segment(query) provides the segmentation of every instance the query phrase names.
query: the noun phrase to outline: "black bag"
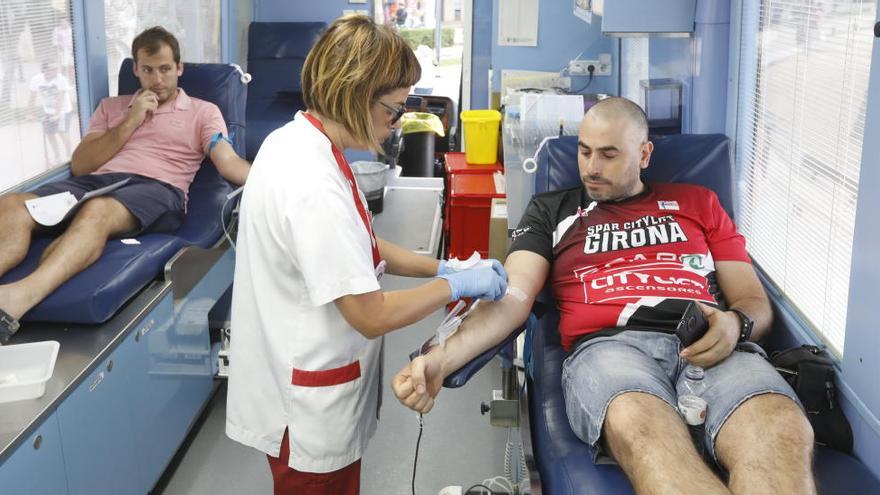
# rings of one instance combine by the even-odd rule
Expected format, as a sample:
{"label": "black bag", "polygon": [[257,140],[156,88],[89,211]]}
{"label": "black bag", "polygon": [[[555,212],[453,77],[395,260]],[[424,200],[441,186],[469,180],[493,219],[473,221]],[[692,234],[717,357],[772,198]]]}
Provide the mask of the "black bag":
{"label": "black bag", "polygon": [[851,427],[842,410],[837,399],[834,378],[835,374],[832,361],[825,350],[816,346],[802,345],[802,346],[772,353],[770,361],[792,387],[805,408],[808,418],[813,428],[816,443],[847,453],[852,453],[853,439]]}

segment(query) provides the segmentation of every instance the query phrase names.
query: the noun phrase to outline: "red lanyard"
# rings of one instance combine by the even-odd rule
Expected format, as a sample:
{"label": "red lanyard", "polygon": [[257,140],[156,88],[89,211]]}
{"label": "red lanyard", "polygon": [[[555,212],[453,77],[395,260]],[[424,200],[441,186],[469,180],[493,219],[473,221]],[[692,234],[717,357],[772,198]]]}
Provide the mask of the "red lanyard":
{"label": "red lanyard", "polygon": [[[331,142],[332,151],[338,167],[349,183],[355,205],[359,214],[370,237],[374,268],[378,267],[382,260],[378,248],[376,239],[372,229],[370,218],[367,213],[359,197],[357,185],[351,169],[342,152]],[[321,122],[307,113],[303,113],[307,120],[330,140]]]}

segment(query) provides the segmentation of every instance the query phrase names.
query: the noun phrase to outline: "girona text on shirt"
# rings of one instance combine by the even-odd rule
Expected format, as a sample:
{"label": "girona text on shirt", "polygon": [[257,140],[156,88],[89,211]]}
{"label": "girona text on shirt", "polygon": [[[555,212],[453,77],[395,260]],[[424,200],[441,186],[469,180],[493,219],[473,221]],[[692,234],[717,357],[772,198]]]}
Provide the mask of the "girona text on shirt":
{"label": "girona text on shirt", "polygon": [[620,228],[618,223],[609,223],[594,225],[587,228],[587,234],[585,238],[584,253],[589,254],[679,242],[684,242],[688,240],[681,226],[670,216],[657,217],[647,216],[633,222],[627,222],[623,224],[624,228]]}

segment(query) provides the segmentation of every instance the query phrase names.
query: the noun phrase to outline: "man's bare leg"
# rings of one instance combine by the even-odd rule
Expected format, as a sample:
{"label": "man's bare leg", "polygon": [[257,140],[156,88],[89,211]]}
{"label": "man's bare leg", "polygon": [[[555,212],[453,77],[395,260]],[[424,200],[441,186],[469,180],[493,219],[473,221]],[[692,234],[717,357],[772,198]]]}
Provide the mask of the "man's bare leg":
{"label": "man's bare leg", "polygon": [[608,408],[604,424],[603,433],[608,449],[623,469],[638,494],[730,494],[728,490],[704,462],[694,447],[688,429],[676,411],[659,398],[649,394],[638,392],[628,392],[614,398]]}
{"label": "man's bare leg", "polygon": [[56,242],[50,254],[43,259],[38,267],[32,274],[17,282],[0,286],[0,307],[12,316],[18,318],[41,301],[64,282],[90,265],[100,257],[108,238],[132,231],[138,226],[138,221],[120,202],[112,198],[102,197],[90,200],[82,207],[64,234]]}
{"label": "man's bare leg", "polygon": [[779,394],[768,393],[752,397],[739,406],[721,428],[716,438],[716,451],[719,461],[730,474],[729,487],[733,493],[766,494],[793,493],[808,495],[817,493],[812,471],[813,433],[811,426],[801,410],[791,399]]}
{"label": "man's bare leg", "polygon": [[24,201],[38,196],[28,193],[13,193],[0,197],[0,275],[4,274],[17,265],[25,258],[32,238],[32,233],[39,227],[27,211]]}

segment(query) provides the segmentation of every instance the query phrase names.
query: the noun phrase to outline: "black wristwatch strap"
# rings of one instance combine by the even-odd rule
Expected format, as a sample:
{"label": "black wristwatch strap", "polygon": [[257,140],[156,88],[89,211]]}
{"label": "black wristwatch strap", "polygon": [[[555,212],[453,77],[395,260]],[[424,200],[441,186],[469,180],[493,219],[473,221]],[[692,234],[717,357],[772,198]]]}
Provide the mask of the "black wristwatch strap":
{"label": "black wristwatch strap", "polygon": [[754,324],[754,320],[742,310],[735,308],[731,308],[728,310],[736,313],[739,318],[741,323],[740,330],[740,334],[738,342],[745,342],[749,340],[753,329]]}

